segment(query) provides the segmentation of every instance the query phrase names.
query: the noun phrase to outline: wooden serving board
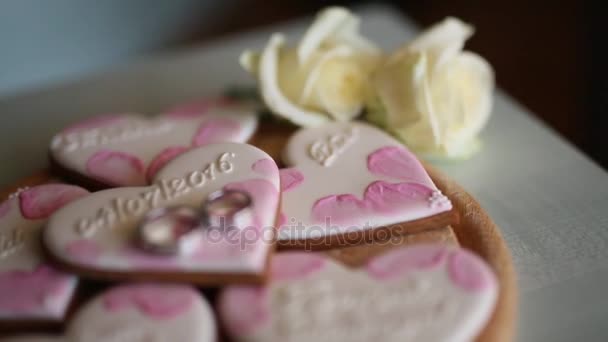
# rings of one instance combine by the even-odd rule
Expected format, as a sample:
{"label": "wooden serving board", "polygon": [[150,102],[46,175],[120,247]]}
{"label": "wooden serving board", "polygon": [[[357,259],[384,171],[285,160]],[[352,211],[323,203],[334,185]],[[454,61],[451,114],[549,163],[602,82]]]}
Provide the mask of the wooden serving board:
{"label": "wooden serving board", "polygon": [[[452,202],[460,217],[458,224],[420,233],[403,236],[389,244],[377,245],[372,244],[338,249],[326,252],[332,257],[348,265],[359,265],[370,257],[396,246],[428,242],[438,242],[458,244],[475,252],[488,262],[498,277],[500,289],[497,303],[491,319],[476,341],[490,342],[514,340],[516,328],[517,302],[517,292],[516,277],[509,250],[497,226],[472,196],[453,181],[426,163],[426,169],[437,186]],[[264,150],[280,164],[280,154],[289,137],[297,128],[287,124],[272,122],[263,122],[250,143]],[[36,174],[23,179],[0,192],[0,200],[4,200],[9,195],[21,187],[43,184],[57,179],[44,170]],[[90,286],[91,290],[84,288],[79,292],[92,293],[97,292],[97,284],[86,285]]]}

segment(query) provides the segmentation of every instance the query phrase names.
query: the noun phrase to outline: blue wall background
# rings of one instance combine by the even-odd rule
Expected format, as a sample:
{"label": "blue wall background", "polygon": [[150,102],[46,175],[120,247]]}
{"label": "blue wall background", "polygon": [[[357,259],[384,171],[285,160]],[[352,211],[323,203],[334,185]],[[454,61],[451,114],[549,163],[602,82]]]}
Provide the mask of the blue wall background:
{"label": "blue wall background", "polygon": [[199,30],[221,18],[222,9],[227,5],[227,1],[189,0],[0,0],[0,97],[42,86],[48,83],[77,77],[82,74],[157,49],[182,39],[194,30]]}

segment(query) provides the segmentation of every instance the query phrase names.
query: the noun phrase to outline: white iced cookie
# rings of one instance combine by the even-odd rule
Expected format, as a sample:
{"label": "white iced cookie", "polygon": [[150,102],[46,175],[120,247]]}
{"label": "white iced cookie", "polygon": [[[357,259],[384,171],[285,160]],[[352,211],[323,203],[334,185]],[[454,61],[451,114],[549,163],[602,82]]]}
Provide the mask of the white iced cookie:
{"label": "white iced cookie", "polygon": [[191,148],[219,142],[246,142],[253,134],[257,126],[257,116],[251,106],[232,102],[224,99],[205,99],[175,107],[159,117],[149,118],[134,114],[106,115],[89,119],[66,128],[52,139],[50,150],[51,159],[58,172],[81,182],[98,187],[137,186],[149,184],[159,169],[172,159]]}
{"label": "white iced cookie", "polygon": [[[364,123],[353,122],[349,123],[333,123],[298,131],[289,140],[284,150],[283,158],[288,168],[280,170],[282,193],[281,216],[279,232],[279,243],[283,246],[294,246],[310,248],[328,248],[340,243],[347,234],[358,238],[356,233],[366,234],[375,229],[400,224],[385,233],[408,233],[428,228],[437,228],[450,224],[452,205],[448,198],[435,186],[423,167],[413,154],[397,141],[382,131]],[[423,220],[443,213],[445,218],[434,222],[428,227],[429,221]]]}
{"label": "white iced cookie", "polygon": [[168,285],[148,284],[140,284],[124,285],[113,288],[94,299],[81,309],[76,316],[70,323],[66,333],[68,341],[85,341],[89,342],[122,341],[145,342],[158,341],[187,342],[193,341],[202,342],[212,342],[216,340],[216,327],[212,309],[205,299],[192,287],[181,285]]}
{"label": "white iced cookie", "polygon": [[16,321],[60,321],[71,301],[77,281],[75,276],[57,270],[49,265],[45,259],[40,244],[41,231],[51,214],[68,203],[89,193],[80,187],[62,184],[46,184],[19,191],[0,204],[0,326],[9,325]]}
{"label": "white iced cookie", "polygon": [[161,342],[165,341],[180,342],[214,342],[217,338],[216,325],[212,310],[207,301],[191,286],[167,284],[163,285],[142,283],[138,284],[121,285],[110,289],[92,300],[79,310],[69,325],[64,336],[53,337],[49,336],[24,336],[7,339],[6,342],[50,342],[54,341],[73,342],[99,342],[118,341],[141,342]]}
{"label": "white iced cookie", "polygon": [[219,299],[219,317],[230,336],[237,341],[453,341],[472,341],[485,325],[493,311],[498,292],[497,281],[492,271],[483,260],[470,252],[459,248],[440,245],[417,245],[393,250],[370,260],[363,268],[350,269],[320,254],[301,252],[278,253],[272,261],[270,282],[264,287],[230,286],[222,292]]}
{"label": "white iced cookie", "polygon": [[[152,185],[145,187],[132,187],[109,189],[94,193],[70,204],[54,214],[48,223],[44,236],[45,245],[56,260],[68,268],[91,277],[114,279],[148,279],[162,281],[186,281],[199,284],[219,284],[232,281],[261,281],[266,267],[266,261],[274,243],[274,226],[279,204],[279,176],[276,164],[266,153],[251,145],[232,143],[219,143],[193,149],[175,158],[155,175]],[[144,216],[153,209],[185,205],[200,208],[209,195],[219,190],[236,190],[248,194],[252,201],[250,220],[238,229],[230,229],[225,231],[197,229],[187,252],[170,255],[156,254],[141,248],[137,243],[138,226]]]}

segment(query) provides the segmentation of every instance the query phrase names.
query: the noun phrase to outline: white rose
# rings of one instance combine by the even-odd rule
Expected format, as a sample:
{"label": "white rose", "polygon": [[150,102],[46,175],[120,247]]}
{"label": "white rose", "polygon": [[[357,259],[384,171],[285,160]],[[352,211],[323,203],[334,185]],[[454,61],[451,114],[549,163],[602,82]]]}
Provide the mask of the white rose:
{"label": "white rose", "polygon": [[412,149],[424,155],[452,158],[466,158],[478,150],[480,145],[477,136],[488,121],[491,112],[494,83],[494,73],[488,62],[474,53],[462,50],[465,42],[473,33],[472,27],[455,18],[448,18],[424,32],[418,37],[394,53],[377,69],[372,78],[376,96],[370,101],[368,109],[368,119],[379,124],[398,137]]}
{"label": "white rose", "polygon": [[247,50],[241,55],[240,62],[245,69],[257,77],[262,98],[272,112],[300,126],[312,126],[321,124],[332,119],[342,121],[350,120],[359,114],[363,108],[369,85],[369,75],[378,62],[380,52],[374,45],[359,34],[360,19],[344,8],[332,7],[321,12],[295,48],[285,46],[285,37],[281,34],[273,34],[261,54]]}

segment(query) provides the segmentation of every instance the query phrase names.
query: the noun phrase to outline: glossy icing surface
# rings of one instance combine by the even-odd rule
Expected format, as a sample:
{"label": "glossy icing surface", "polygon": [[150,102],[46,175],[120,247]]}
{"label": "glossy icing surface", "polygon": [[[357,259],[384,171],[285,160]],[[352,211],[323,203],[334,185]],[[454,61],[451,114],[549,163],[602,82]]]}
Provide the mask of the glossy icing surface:
{"label": "glossy icing surface", "polygon": [[[233,143],[219,143],[193,149],[177,157],[156,174],[153,185],[145,187],[131,187],[110,189],[94,193],[70,204],[59,211],[50,220],[44,235],[44,241],[50,252],[61,261],[93,270],[112,271],[170,271],[256,274],[264,271],[267,255],[273,242],[274,226],[279,203],[279,178],[277,166],[266,153],[250,145]],[[217,231],[204,231],[192,253],[185,255],[162,256],[143,251],[137,247],[134,237],[138,225],[145,213],[154,208],[178,205],[189,205],[200,207],[209,194],[220,189],[237,189],[247,192],[253,200],[253,216],[251,224],[243,229],[221,233]],[[259,168],[259,172],[251,171]]]}
{"label": "glossy icing surface", "polygon": [[285,217],[285,223],[279,228],[279,240],[299,240],[342,233],[355,230],[362,230],[429,217],[450,210],[451,203],[434,184],[416,157],[398,142],[380,130],[364,123],[352,122],[348,123],[333,123],[301,130],[292,136],[285,148],[283,158],[289,168],[280,170],[282,186],[282,213]]}
{"label": "glossy icing surface", "polygon": [[93,342],[123,341],[136,342],[159,342],[163,341],[184,342],[216,342],[217,336],[215,320],[211,307],[195,288],[183,285],[142,283],[116,286],[96,297],[79,309],[74,318],[69,322],[64,336],[23,336],[6,339],[7,342],[47,342],[51,341],[78,342],[82,341]]}
{"label": "glossy icing surface", "polygon": [[470,341],[479,333],[492,313],[498,291],[496,278],[490,268],[477,256],[466,250],[442,245],[416,245],[393,250],[370,260],[366,266],[356,269],[350,269],[320,254],[297,252],[280,253],[273,258],[271,282],[265,287],[230,286],[222,292],[219,299],[219,314],[230,336],[238,341]]}
{"label": "glossy icing surface", "polygon": [[123,285],[113,288],[94,299],[81,309],[70,323],[66,333],[68,341],[131,341],[135,342],[152,341],[165,341],[184,342],[191,341],[212,342],[216,340],[216,334],[215,321],[211,307],[205,299],[193,287],[182,285],[162,285],[145,283],[139,284]]}
{"label": "glossy icing surface", "polygon": [[248,106],[219,99],[217,100],[200,100],[175,107],[159,117],[149,118],[134,114],[107,115],[92,118],[68,127],[54,137],[51,144],[51,155],[63,168],[73,171],[109,186],[138,186],[148,184],[158,170],[173,158],[191,148],[218,142],[246,142],[253,134],[257,126],[257,118],[253,109]]}
{"label": "glossy icing surface", "polygon": [[86,190],[75,186],[60,184],[46,184],[22,190],[12,195],[0,205],[0,320],[28,320],[32,319],[57,320],[62,318],[75,290],[77,280],[75,276],[55,270],[44,258],[40,243],[41,231],[49,216],[63,206],[87,194]]}

